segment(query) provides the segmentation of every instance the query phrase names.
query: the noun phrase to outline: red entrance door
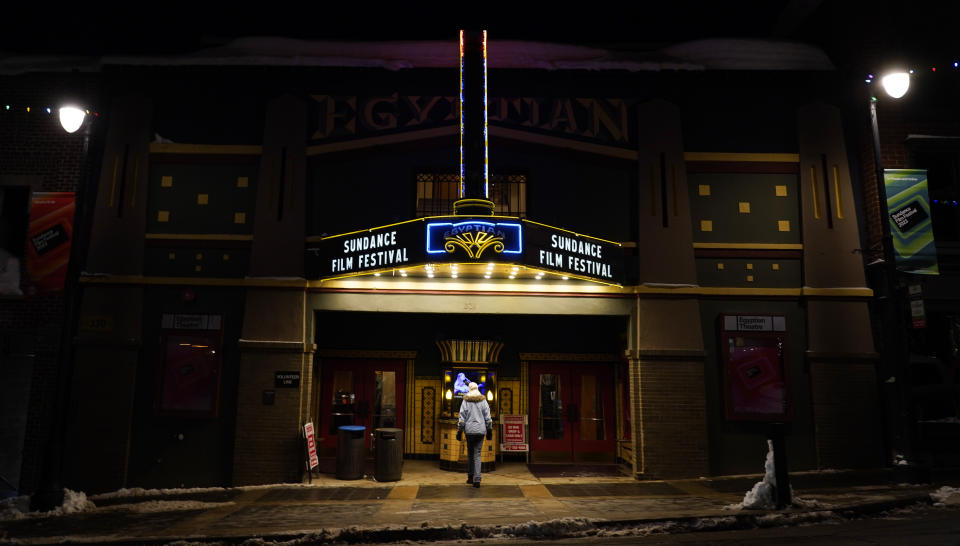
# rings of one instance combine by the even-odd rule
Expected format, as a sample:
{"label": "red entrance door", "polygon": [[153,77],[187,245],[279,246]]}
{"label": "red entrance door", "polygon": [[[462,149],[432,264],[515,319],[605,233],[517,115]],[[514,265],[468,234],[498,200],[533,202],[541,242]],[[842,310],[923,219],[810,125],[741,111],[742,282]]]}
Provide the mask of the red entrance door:
{"label": "red entrance door", "polygon": [[324,450],[337,447],[337,428],[342,425],[356,425],[365,426],[366,446],[370,448],[370,438],[376,428],[403,428],[404,360],[377,360],[343,359],[339,360],[324,360],[322,364],[320,409],[319,446]]}
{"label": "red entrance door", "polygon": [[577,364],[535,363],[530,367],[531,389],[531,408],[530,425],[533,460],[614,461],[615,434],[613,402],[613,379],[610,366],[601,364]]}

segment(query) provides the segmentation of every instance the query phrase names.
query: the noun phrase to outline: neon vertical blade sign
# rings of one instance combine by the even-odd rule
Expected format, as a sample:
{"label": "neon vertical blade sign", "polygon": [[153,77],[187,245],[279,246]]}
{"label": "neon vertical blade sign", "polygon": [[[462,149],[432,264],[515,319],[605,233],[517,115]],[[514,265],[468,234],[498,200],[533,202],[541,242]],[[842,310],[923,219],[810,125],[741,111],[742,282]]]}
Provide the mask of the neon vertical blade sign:
{"label": "neon vertical blade sign", "polygon": [[460,92],[459,96],[460,102],[459,122],[460,128],[460,185],[459,198],[464,198],[465,182],[465,168],[463,140],[464,138],[464,49],[464,32],[462,29],[460,32],[459,52],[460,70]]}
{"label": "neon vertical blade sign", "polygon": [[489,199],[489,172],[488,149],[488,112],[487,89],[487,31],[483,30],[483,74],[484,78],[483,87],[484,128],[483,130],[484,144],[484,196]]}

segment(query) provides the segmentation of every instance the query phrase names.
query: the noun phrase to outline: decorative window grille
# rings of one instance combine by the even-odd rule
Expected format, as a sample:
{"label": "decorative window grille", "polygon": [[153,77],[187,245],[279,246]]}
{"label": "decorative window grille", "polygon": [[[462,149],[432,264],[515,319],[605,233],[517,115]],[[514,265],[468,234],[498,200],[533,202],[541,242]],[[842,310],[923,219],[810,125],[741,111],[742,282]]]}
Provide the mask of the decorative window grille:
{"label": "decorative window grille", "polygon": [[[459,199],[459,176],[454,173],[418,173],[417,178],[416,217],[453,215],[453,203]],[[525,217],[527,212],[526,201],[526,175],[510,174],[505,175],[493,174],[490,178],[490,200],[495,203],[495,215]]]}

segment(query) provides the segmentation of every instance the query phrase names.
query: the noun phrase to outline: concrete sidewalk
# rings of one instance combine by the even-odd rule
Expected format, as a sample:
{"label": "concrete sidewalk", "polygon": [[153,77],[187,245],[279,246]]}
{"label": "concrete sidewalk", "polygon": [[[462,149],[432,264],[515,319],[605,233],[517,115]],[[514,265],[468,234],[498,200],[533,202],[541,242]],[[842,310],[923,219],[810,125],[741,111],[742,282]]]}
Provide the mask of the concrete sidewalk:
{"label": "concrete sidewalk", "polygon": [[41,544],[71,542],[130,544],[164,543],[179,540],[238,543],[251,536],[276,541],[307,537],[303,542],[379,542],[468,538],[493,535],[560,536],[586,528],[611,529],[632,526],[678,525],[696,520],[707,528],[717,525],[740,528],[755,526],[761,517],[769,523],[772,515],[788,524],[828,512],[842,516],[864,515],[918,503],[930,503],[935,486],[899,483],[900,476],[887,470],[853,472],[797,473],[791,475],[797,503],[784,511],[731,510],[761,476],[739,476],[689,480],[639,482],[629,477],[536,478],[522,463],[501,464],[496,471],[484,475],[482,488],[467,486],[464,474],[437,471],[435,461],[405,461],[402,481],[379,483],[370,478],[342,482],[324,474],[312,483],[201,490],[136,491],[90,496],[96,507],[78,513],[50,516],[29,514],[19,519],[0,521],[0,544]]}

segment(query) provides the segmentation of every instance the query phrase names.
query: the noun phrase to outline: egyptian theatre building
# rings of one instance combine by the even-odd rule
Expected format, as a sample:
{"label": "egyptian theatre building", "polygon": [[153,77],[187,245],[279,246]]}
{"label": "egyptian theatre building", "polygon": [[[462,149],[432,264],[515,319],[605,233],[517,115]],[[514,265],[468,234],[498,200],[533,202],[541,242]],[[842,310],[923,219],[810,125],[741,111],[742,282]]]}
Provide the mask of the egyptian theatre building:
{"label": "egyptian theatre building", "polygon": [[877,466],[883,463],[875,357],[853,185],[835,75],[823,52],[805,46],[767,43],[731,62],[722,42],[684,44],[635,59],[588,48],[488,39],[485,32],[466,32],[449,42],[340,44],[248,40],[183,58],[115,59],[102,67],[101,146],[83,275],[68,432],[67,484],[90,491],[123,487],[238,485],[302,480],[304,469],[303,425],[312,422],[321,459],[335,454],[340,425],[401,429],[404,457],[437,460],[438,469],[457,469],[459,446],[453,435],[463,382],[478,381],[496,416],[526,416],[526,438],[494,438],[483,460],[493,470],[498,455],[540,463],[626,463],[638,480],[759,472],[772,422],[785,436],[791,470]]}

